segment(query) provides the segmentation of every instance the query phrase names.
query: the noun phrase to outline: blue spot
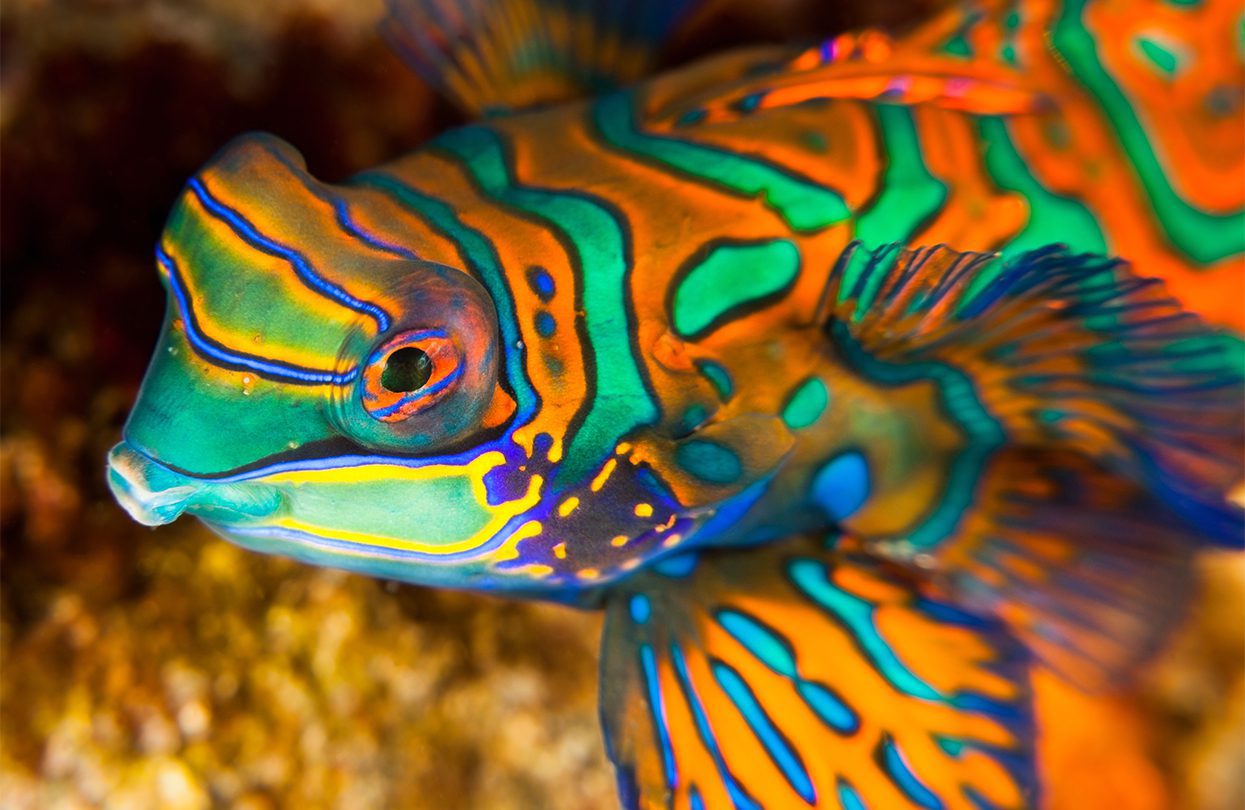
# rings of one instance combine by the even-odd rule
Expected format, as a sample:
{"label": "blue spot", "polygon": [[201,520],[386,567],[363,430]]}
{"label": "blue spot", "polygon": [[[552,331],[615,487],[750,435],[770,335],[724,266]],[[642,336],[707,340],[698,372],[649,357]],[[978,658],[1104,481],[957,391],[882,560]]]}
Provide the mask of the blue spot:
{"label": "blue spot", "polygon": [[757,91],[744,96],[734,103],[734,108],[741,113],[747,114],[756,110],[764,99],[766,94],[765,91]]}
{"label": "blue spot", "polygon": [[698,369],[710,382],[714,387],[722,401],[727,401],[733,396],[733,381],[728,371],[719,363],[709,360],[699,360],[695,362]]}
{"label": "blue spot", "polygon": [[556,322],[553,316],[547,311],[539,311],[535,317],[535,326],[539,335],[546,338],[550,337],[556,332]]}
{"label": "blue spot", "polygon": [[932,791],[918,780],[905,761],[902,754],[889,737],[884,737],[881,744],[883,764],[895,783],[918,805],[929,810],[941,810],[945,806]]}
{"label": "blue spot", "polygon": [[533,458],[547,458],[549,452],[552,448],[554,444],[553,438],[550,434],[542,432],[535,437],[533,441]]}
{"label": "blue spot", "polygon": [[695,569],[698,559],[696,553],[683,553],[666,557],[653,564],[653,570],[664,576],[672,578],[682,578],[691,574]]}
{"label": "blue spot", "polygon": [[698,404],[687,408],[682,418],[680,426],[681,430],[685,433],[691,433],[698,427],[704,423],[707,417],[707,410],[702,406]]}
{"label": "blue spot", "polygon": [[529,285],[541,300],[547,302],[552,299],[556,291],[555,282],[549,273],[543,267],[533,266],[528,268],[527,275]]}
{"label": "blue spot", "polygon": [[805,701],[824,722],[836,731],[843,734],[854,734],[859,728],[859,719],[855,712],[830,690],[818,683],[803,681],[797,684],[797,691]]}
{"label": "blue spot", "polygon": [[844,452],[827,463],[815,475],[812,487],[812,497],[828,514],[833,520],[840,522],[855,513],[867,500],[869,493],[869,472],[867,462],[861,452],[852,450]]}
{"label": "blue spot", "polygon": [[682,114],[676,119],[675,126],[680,127],[692,126],[704,120],[707,116],[707,111],[702,108],[696,108],[688,111]]}
{"label": "blue spot", "polygon": [[676,461],[681,468],[699,479],[716,484],[727,484],[735,481],[743,474],[742,465],[737,455],[727,447],[707,440],[693,439],[681,443],[676,452]]}
{"label": "blue spot", "polygon": [[704,810],[704,804],[698,789],[693,784],[689,791],[689,803],[692,810]]}
{"label": "blue spot", "polygon": [[643,643],[639,650],[642,668],[647,688],[649,707],[662,756],[666,780],[672,790],[678,783],[678,775],[665,718],[664,704],[659,682],[655,655],[651,646]]}
{"label": "blue spot", "polygon": [[837,790],[840,803],[845,810],[867,810],[867,806],[856,790],[846,779],[839,777],[837,784]]}
{"label": "blue spot", "polygon": [[746,683],[736,671],[721,661],[713,660],[712,669],[716,679],[748,724],[793,789],[811,805],[816,804],[816,793],[810,777],[798,757],[778,731]]}
{"label": "blue spot", "polygon": [[651,604],[649,598],[643,594],[636,594],[631,597],[629,604],[630,614],[633,620],[639,624],[643,624],[647,622],[651,615]]}
{"label": "blue spot", "polygon": [[[720,505],[714,515],[702,525],[696,534],[697,538],[712,537],[732,527],[750,510],[766,491],[770,483],[770,479],[763,479],[751,485],[737,495],[730,498]],[[781,535],[786,536],[790,531],[783,531]]]}
{"label": "blue spot", "polygon": [[719,624],[754,655],[773,670],[792,679],[797,676],[795,657],[787,642],[770,629],[745,613],[730,609],[722,609],[716,614]]}

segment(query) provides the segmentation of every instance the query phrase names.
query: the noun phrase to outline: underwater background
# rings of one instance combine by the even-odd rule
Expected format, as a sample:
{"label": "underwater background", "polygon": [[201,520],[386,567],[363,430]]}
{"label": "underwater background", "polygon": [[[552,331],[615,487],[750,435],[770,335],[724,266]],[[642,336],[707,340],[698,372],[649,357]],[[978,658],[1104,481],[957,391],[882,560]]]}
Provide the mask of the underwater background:
{"label": "underwater background", "polygon": [[[165,307],[151,252],[169,207],[185,179],[230,137],[245,130],[270,130],[299,147],[314,175],[332,181],[387,159],[456,122],[455,113],[391,55],[373,32],[381,0],[8,0],[0,11],[0,794],[1,808],[592,808],[617,806],[596,716],[598,616],[554,607],[400,586],[241,551],[188,520],[154,531],[131,522],[107,493],[102,465],[134,397]],[[1127,693],[1109,698],[1076,698],[1049,711],[1048,803],[1057,808],[1238,808],[1245,804],[1245,560],[1225,553],[1203,561],[1203,589],[1181,634]],[[938,5],[930,0],[747,3],[714,2],[669,50],[669,65],[744,42],[808,38],[874,22],[901,25]]]}

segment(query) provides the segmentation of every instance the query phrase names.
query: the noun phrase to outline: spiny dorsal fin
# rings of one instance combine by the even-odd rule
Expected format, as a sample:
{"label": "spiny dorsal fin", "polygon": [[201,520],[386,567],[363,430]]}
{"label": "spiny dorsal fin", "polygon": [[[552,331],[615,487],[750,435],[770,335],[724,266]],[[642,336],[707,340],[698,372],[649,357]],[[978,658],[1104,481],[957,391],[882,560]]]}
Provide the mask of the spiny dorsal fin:
{"label": "spiny dorsal fin", "polygon": [[1054,245],[1007,259],[995,254],[961,253],[942,246],[912,250],[891,244],[870,252],[857,244],[848,247],[831,274],[821,308],[827,331],[844,358],[886,374],[900,366],[937,367],[959,375],[970,384],[961,390],[972,402],[947,402],[948,409],[962,411],[967,429],[979,424],[986,443],[1074,450],[1145,486],[1207,539],[1231,546],[1242,543],[1242,510],[1227,500],[1227,492],[1245,477],[1245,406],[1241,394],[1245,372],[1228,336],[1220,335],[1170,297],[1161,281],[1139,277],[1121,260],[1095,255],[1071,255]]}
{"label": "spiny dorsal fin", "polygon": [[477,115],[554,103],[600,92],[639,79],[651,69],[661,43],[681,17],[695,4],[693,0],[387,0],[388,13],[381,25],[382,34],[411,67],[463,109]]}

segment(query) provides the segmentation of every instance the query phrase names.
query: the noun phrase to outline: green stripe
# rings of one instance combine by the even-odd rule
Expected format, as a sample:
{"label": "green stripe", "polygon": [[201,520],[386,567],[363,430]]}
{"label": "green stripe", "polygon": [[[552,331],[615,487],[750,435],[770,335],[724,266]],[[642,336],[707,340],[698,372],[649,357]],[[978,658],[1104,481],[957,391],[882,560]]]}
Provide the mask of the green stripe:
{"label": "green stripe", "polygon": [[1099,224],[1088,208],[1077,200],[1051,192],[1037,180],[1012,142],[1003,119],[999,117],[982,117],[978,124],[985,151],[984,158],[987,170],[1000,188],[1017,192],[1024,196],[1029,206],[1029,219],[1024,229],[1001,250],[1004,256],[1014,255],[1055,243],[1067,244],[1072,252],[1106,253],[1106,242]]}
{"label": "green stripe", "polygon": [[799,232],[814,231],[849,218],[851,213],[842,196],[832,190],[754,157],[743,156],[729,151],[668,136],[640,132],[635,128],[631,94],[620,93],[605,97],[594,106],[594,120],[604,140],[615,148],[651,159],[699,180],[708,182],[744,197],[762,196],[766,204],[777,212],[791,228]]}
{"label": "green stripe", "polygon": [[630,343],[630,325],[627,308],[627,250],[621,224],[602,206],[578,195],[524,186],[513,182],[498,134],[482,127],[470,127],[455,131],[437,141],[435,145],[460,159],[484,191],[503,203],[552,223],[565,234],[578,254],[582,269],[580,276],[585,327],[595,360],[597,390],[586,417],[574,435],[558,476],[558,483],[582,480],[612,451],[620,439],[635,428],[655,421],[657,410],[643,382]]}
{"label": "green stripe", "polygon": [[1099,102],[1129,160],[1136,171],[1156,213],[1160,227],[1175,246],[1195,262],[1209,264],[1245,251],[1245,210],[1229,214],[1211,214],[1194,207],[1181,198],[1169,182],[1144,128],[1127,98],[1110,76],[1098,55],[1095,40],[1085,28],[1081,18],[1086,0],[1067,0],[1052,33],[1053,44],[1072,72]]}
{"label": "green stripe", "polygon": [[[997,186],[1021,194],[1028,204],[1029,216],[1026,226],[999,251],[1005,258],[1053,244],[1065,244],[1072,253],[1107,254],[1106,240],[1097,220],[1086,206],[1073,198],[1056,194],[1042,185],[1033,174],[1011,140],[1006,124],[1001,117],[981,117],[978,126],[984,149],[985,166]],[[969,300],[1006,268],[1007,262],[994,262],[972,279],[964,299]]]}
{"label": "green stripe", "polygon": [[858,217],[855,236],[871,250],[889,242],[906,242],[925,220],[940,209],[947,197],[947,185],[930,173],[921,156],[921,145],[910,109],[897,105],[879,105],[874,108],[887,162],[880,194],[874,203]]}

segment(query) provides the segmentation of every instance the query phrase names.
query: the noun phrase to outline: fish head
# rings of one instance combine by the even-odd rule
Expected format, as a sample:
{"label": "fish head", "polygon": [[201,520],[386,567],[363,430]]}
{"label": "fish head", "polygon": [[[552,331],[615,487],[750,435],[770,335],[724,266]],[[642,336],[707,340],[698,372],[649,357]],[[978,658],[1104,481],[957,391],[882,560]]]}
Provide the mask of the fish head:
{"label": "fish head", "polygon": [[154,355],[120,442],[108,456],[108,480],[118,500],[139,523],[159,526],[187,513],[201,518],[221,534],[250,547],[400,579],[456,584],[471,576],[469,561],[529,502],[526,491],[509,498],[484,478],[507,460],[497,447],[516,406],[501,380],[497,314],[490,296],[469,272],[421,258],[366,231],[342,204],[346,191],[311,180],[297,151],[270,136],[248,136],[232,144],[190,180],[175,206],[156,252],[157,266],[168,295],[166,315]]}
{"label": "fish head", "polygon": [[[578,343],[546,328],[550,316],[567,332],[577,316],[573,282],[520,263],[482,268],[470,243],[437,253],[413,231],[396,231],[390,207],[378,213],[380,180],[363,176],[341,187],[312,179],[295,149],[273,137],[252,135],[233,142],[189,181],[173,210],[155,256],[169,300],[159,342],[120,442],[108,456],[108,480],[118,501],[137,521],[154,527],[190,514],[245,548],[416,584],[546,593],[591,588],[687,541],[709,512],[688,510],[643,449],[624,440],[656,412],[634,368],[635,384],[621,385],[618,367],[604,383],[610,396],[592,396],[586,363],[573,355]],[[463,203],[437,201],[440,210],[457,212]],[[609,339],[625,345],[626,331]]]}

